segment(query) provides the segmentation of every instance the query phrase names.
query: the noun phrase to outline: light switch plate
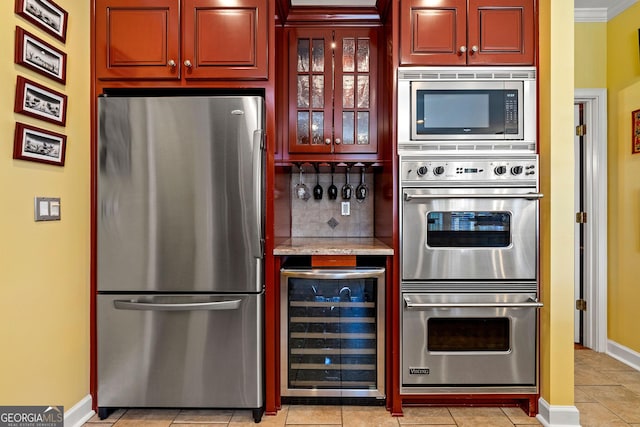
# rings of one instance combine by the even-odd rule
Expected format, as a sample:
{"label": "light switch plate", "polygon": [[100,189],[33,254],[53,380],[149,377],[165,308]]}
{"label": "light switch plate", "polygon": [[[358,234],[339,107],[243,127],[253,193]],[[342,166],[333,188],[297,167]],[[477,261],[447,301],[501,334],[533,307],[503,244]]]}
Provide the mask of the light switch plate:
{"label": "light switch plate", "polygon": [[34,216],[35,221],[51,221],[60,220],[61,216],[61,207],[60,198],[42,197],[34,197]]}

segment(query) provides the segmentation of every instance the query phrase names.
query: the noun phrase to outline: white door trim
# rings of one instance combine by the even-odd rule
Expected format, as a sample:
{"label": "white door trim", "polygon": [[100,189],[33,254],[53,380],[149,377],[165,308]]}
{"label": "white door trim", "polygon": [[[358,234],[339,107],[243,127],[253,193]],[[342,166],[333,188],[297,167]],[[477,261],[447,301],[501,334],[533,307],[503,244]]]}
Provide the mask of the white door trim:
{"label": "white door trim", "polygon": [[575,89],[574,102],[584,104],[585,123],[587,127],[585,155],[585,210],[588,215],[585,231],[585,271],[584,294],[587,301],[587,310],[584,316],[584,345],[598,352],[606,352],[607,348],[607,96],[606,89]]}

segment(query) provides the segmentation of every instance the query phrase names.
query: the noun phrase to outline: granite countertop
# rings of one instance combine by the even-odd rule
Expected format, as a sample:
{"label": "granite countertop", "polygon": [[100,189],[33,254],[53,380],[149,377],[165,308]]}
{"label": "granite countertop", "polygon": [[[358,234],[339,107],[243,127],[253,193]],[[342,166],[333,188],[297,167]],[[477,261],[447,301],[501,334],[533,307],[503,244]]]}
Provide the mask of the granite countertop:
{"label": "granite countertop", "polygon": [[273,254],[276,255],[394,255],[393,248],[375,238],[318,238],[300,237],[289,239],[275,246]]}

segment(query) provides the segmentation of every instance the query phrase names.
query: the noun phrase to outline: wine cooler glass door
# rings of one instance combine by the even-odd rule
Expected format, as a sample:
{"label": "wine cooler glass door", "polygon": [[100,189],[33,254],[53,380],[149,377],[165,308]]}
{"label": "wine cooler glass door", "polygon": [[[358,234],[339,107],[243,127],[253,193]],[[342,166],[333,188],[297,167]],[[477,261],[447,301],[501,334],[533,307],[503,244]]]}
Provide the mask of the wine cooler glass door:
{"label": "wine cooler glass door", "polygon": [[282,270],[282,277],[282,382],[281,395],[286,396],[369,397],[384,397],[383,358],[384,332],[383,310],[384,268],[363,270]]}

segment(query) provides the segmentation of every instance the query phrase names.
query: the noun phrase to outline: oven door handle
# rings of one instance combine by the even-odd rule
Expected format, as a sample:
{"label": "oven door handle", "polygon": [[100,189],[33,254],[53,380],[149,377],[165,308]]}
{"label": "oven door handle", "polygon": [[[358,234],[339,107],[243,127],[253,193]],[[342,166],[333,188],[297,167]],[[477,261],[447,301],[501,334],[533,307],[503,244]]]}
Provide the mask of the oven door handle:
{"label": "oven door handle", "polygon": [[404,192],[404,200],[407,201],[425,199],[466,199],[470,198],[489,199],[516,199],[539,200],[545,196],[541,193],[528,193],[514,194],[510,193],[502,194],[411,194]]}
{"label": "oven door handle", "polygon": [[517,303],[502,302],[490,303],[456,303],[458,302],[450,303],[415,303],[411,301],[410,297],[405,296],[404,299],[406,307],[410,309],[433,308],[496,308],[500,307],[513,308],[539,308],[543,307],[543,303],[542,303],[530,298],[527,302]]}

